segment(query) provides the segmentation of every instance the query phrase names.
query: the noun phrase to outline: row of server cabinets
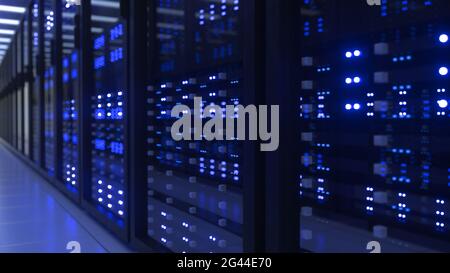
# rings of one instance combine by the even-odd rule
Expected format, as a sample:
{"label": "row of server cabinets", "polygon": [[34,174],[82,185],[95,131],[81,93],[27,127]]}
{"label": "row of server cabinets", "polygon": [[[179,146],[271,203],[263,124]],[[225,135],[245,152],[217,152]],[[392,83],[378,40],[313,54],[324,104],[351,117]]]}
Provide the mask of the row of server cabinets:
{"label": "row of server cabinets", "polygon": [[244,58],[242,51],[254,48],[255,39],[244,39],[244,31],[253,32],[257,25],[253,21],[256,1],[223,0],[194,1],[176,0],[146,1],[91,0],[83,1],[49,0],[36,0],[31,2],[2,65],[1,137],[42,175],[117,236],[140,250],[149,250],[167,252],[226,252],[263,251],[264,223],[254,220],[265,213],[256,208],[255,156],[254,144],[245,146],[244,143],[176,142],[171,139],[170,127],[173,122],[170,113],[172,107],[180,103],[190,104],[195,95],[202,96],[206,104],[237,104],[254,101],[254,94],[242,90],[253,90],[255,52]]}
{"label": "row of server cabinets", "polygon": [[[367,252],[368,243],[375,240],[388,252],[450,251],[449,231],[450,165],[448,121],[448,70],[450,66],[448,37],[450,33],[449,2],[442,0],[381,0],[378,6],[369,1],[349,0],[149,0],[145,1],[85,0],[32,0],[0,68],[0,136],[54,185],[120,238],[141,250],[184,253],[195,252]],[[178,104],[193,105],[193,97],[202,97],[202,105],[280,105],[280,146],[276,152],[260,153],[259,143],[248,141],[174,141],[171,136],[171,109]]]}

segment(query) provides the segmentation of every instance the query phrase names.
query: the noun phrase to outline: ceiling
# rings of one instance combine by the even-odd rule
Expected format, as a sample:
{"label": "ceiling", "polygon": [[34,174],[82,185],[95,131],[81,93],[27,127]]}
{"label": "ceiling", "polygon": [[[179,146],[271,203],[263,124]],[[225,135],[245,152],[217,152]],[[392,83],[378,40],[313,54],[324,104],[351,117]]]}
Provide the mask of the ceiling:
{"label": "ceiling", "polygon": [[25,13],[25,9],[30,1],[31,0],[0,0],[0,64],[9,46],[21,19]]}

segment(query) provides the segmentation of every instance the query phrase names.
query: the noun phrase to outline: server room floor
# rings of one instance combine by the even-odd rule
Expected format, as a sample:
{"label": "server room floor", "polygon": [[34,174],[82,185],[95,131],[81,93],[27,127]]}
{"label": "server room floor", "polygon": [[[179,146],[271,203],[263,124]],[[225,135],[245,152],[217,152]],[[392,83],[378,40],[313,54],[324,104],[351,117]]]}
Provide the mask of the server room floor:
{"label": "server room floor", "polygon": [[93,220],[84,212],[73,204],[32,170],[7,150],[4,146],[0,143],[0,253],[69,253],[74,251],[70,244],[79,245],[82,253],[119,253],[130,252],[130,250]]}

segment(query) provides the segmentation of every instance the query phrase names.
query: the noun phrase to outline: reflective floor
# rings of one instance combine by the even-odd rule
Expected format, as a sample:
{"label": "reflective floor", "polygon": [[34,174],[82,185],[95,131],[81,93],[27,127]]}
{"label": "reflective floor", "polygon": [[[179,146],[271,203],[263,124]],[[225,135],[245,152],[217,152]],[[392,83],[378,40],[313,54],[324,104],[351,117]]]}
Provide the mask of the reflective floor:
{"label": "reflective floor", "polygon": [[316,217],[301,217],[301,247],[306,250],[318,253],[371,253],[372,248],[368,246],[373,242],[378,243],[380,247],[379,251],[382,253],[436,253],[440,251],[403,241],[387,237],[383,239],[377,238],[369,231],[360,229],[325,219]]}
{"label": "reflective floor", "polygon": [[120,253],[131,251],[99,225],[91,218],[29,168],[0,144],[0,253],[69,253],[79,250],[84,253],[105,253],[109,252]]}

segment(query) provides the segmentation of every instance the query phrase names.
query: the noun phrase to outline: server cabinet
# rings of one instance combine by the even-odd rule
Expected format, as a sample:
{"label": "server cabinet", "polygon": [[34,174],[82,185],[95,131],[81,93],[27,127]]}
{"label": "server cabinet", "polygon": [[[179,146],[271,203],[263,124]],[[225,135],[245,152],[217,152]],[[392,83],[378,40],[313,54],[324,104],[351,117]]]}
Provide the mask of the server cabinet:
{"label": "server cabinet", "polygon": [[0,100],[0,123],[0,137],[3,138],[4,138],[5,130],[5,128],[4,130],[6,120],[5,119],[5,115],[4,110],[5,112],[4,102],[3,98],[1,99]]}
{"label": "server cabinet", "polygon": [[61,6],[61,19],[62,25],[61,29],[62,53],[62,63],[61,67],[62,71],[62,131],[61,131],[63,143],[62,144],[62,160],[61,171],[62,175],[61,179],[68,189],[78,198],[80,186],[79,176],[79,156],[78,147],[79,143],[78,120],[79,113],[78,109],[80,81],[79,80],[79,32],[79,6],[68,3],[64,0],[60,0]]}
{"label": "server cabinet", "polygon": [[56,136],[56,91],[56,69],[54,60],[55,46],[54,40],[55,38],[55,12],[53,0],[44,0],[43,6],[44,12],[44,34],[43,38],[44,48],[44,54],[42,57],[44,60],[44,69],[43,73],[44,81],[44,124],[45,136],[44,141],[45,145],[44,162],[44,167],[50,177],[55,177],[56,171]]}
{"label": "server cabinet", "polygon": [[31,7],[32,6],[28,6],[23,18],[22,22],[23,26],[23,89],[23,99],[24,105],[23,118],[24,122],[23,129],[23,149],[24,153],[27,157],[31,159],[32,151],[32,147],[31,143],[32,137],[32,119],[33,119],[31,106],[32,104],[31,90],[32,82],[32,66],[31,62],[32,42],[32,28],[30,19],[32,14]]}
{"label": "server cabinet", "polygon": [[6,139],[6,125],[7,121],[6,116],[6,109],[5,100],[4,96],[2,96],[0,102],[0,123],[0,137],[4,139]]}
{"label": "server cabinet", "polygon": [[84,1],[82,5],[82,33],[91,32],[88,39],[82,42],[83,82],[81,109],[83,148],[81,154],[83,163],[81,171],[84,177],[83,186],[83,196],[84,206],[91,212],[97,216],[100,221],[124,240],[128,240],[128,217],[127,200],[128,190],[126,174],[126,160],[127,154],[125,136],[126,132],[127,98],[128,93],[127,84],[127,24],[124,12],[126,7],[123,1]]}
{"label": "server cabinet", "polygon": [[30,3],[31,9],[31,16],[30,20],[32,40],[31,51],[32,81],[31,100],[32,124],[31,128],[32,130],[32,159],[38,166],[42,166],[43,148],[42,141],[44,140],[43,131],[43,92],[42,79],[41,75],[43,68],[43,59],[41,59],[43,52],[43,37],[44,33],[42,28],[43,22],[43,8],[42,1],[38,0],[35,0]]}
{"label": "server cabinet", "polygon": [[171,126],[178,119],[170,117],[173,106],[183,104],[193,110],[194,97],[201,97],[202,107],[247,104],[255,103],[254,77],[246,77],[253,64],[243,52],[248,50],[254,40],[245,40],[244,30],[254,27],[253,17],[247,17],[256,5],[254,1],[208,1],[150,1],[147,11],[148,25],[148,45],[147,54],[149,61],[146,95],[146,139],[147,165],[146,184],[144,188],[146,211],[139,215],[146,232],[139,238],[155,249],[176,252],[239,252],[256,250],[252,237],[261,232],[262,226],[255,227],[254,171],[253,165],[248,162],[255,162],[253,144],[241,141],[174,141],[171,135]]}
{"label": "server cabinet", "polygon": [[14,148],[18,148],[17,143],[18,145],[18,126],[17,113],[18,115],[17,108],[17,94],[15,90],[17,86],[17,82],[16,80],[18,72],[17,55],[17,47],[16,49],[17,41],[17,34],[12,39],[11,45],[8,49],[10,55],[11,61],[11,78],[9,87],[7,91],[11,93],[11,100],[12,122],[12,135],[11,144]]}
{"label": "server cabinet", "polygon": [[17,98],[17,122],[18,120],[17,129],[17,148],[19,152],[24,153],[24,122],[23,117],[24,119],[23,96],[23,77],[24,73],[23,52],[23,24],[20,24],[17,30],[15,45],[16,50],[17,68],[16,86]]}
{"label": "server cabinet", "polygon": [[17,100],[16,98],[17,107],[16,105],[17,115],[17,150],[22,153],[23,153],[23,87],[19,86],[16,92]]}
{"label": "server cabinet", "polygon": [[10,92],[9,97],[10,95],[10,101],[11,121],[11,136],[10,143],[13,147],[17,149],[17,130],[18,126],[17,115],[17,93],[15,92]]}
{"label": "server cabinet", "polygon": [[[389,1],[381,1],[381,6],[369,6],[363,1],[307,1],[301,2],[302,22],[299,31],[302,38],[301,75],[299,103],[302,127],[299,177],[300,197],[303,207],[301,213],[301,246],[316,251],[365,252],[368,241],[379,240],[386,252],[409,251],[448,250],[448,149],[443,145],[448,139],[445,123],[448,117],[448,97],[446,93],[448,81],[448,15],[449,5],[447,1]],[[430,248],[399,247],[386,238],[399,238]],[[356,231],[348,226],[357,226],[368,232]]]}
{"label": "server cabinet", "polygon": [[31,134],[31,108],[30,103],[31,99],[30,94],[30,85],[28,81],[24,81],[23,96],[23,152],[25,156],[30,157],[31,153],[30,144]]}
{"label": "server cabinet", "polygon": [[17,35],[14,35],[12,38],[11,46],[8,47],[8,51],[10,55],[10,65],[11,63],[10,70],[10,82],[12,88],[12,85],[17,76],[18,71],[17,58],[17,47],[16,49],[17,41]]}

